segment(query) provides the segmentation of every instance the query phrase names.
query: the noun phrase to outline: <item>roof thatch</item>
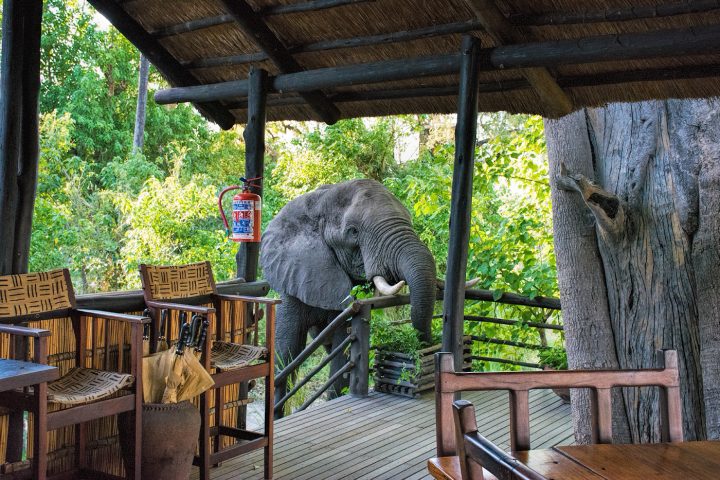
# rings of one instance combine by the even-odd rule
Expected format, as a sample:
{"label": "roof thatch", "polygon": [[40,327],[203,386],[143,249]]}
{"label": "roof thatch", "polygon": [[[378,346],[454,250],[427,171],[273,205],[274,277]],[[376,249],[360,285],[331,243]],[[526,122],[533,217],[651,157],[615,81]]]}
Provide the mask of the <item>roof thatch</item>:
{"label": "roof thatch", "polygon": [[[171,56],[190,75],[182,80],[167,74],[173,85],[210,84],[247,78],[250,66],[266,69],[271,76],[294,71],[292,65],[278,66],[277,51],[267,53],[267,35],[261,39],[230,14],[228,4],[248,4],[254,12],[253,17],[266,27],[297,68],[308,70],[389,60],[459,53],[461,35],[469,33],[480,38],[483,47],[584,38],[589,37],[720,26],[720,1],[638,0],[513,0],[501,2],[482,0],[200,0],[90,0],[129,38],[154,61],[158,54]],[[541,84],[534,83],[529,72],[519,68],[481,68],[479,106],[481,111],[504,111],[558,116],[571,108],[602,105],[608,102],[675,97],[706,97],[720,94],[720,48],[710,44],[702,49],[673,53],[664,48],[649,49],[624,60],[585,61],[554,59],[540,69]],[[322,90],[323,101],[338,108],[340,117],[374,116],[405,113],[455,113],[458,75],[446,74],[385,82],[338,86]],[[303,94],[273,92],[268,99],[268,119],[320,119],[320,115]],[[231,120],[244,124],[246,100],[241,98],[223,98],[213,105],[213,112],[232,112]],[[128,33],[128,26],[112,9],[119,7],[145,31]],[[298,6],[306,11],[289,12],[282,6]],[[676,32],[680,38],[694,35],[694,30]],[[593,42],[577,41],[580,51]],[[613,41],[621,44],[635,40],[619,37]],[[153,61],[163,71],[167,72],[162,62]],[[548,84],[555,97],[546,95]]]}

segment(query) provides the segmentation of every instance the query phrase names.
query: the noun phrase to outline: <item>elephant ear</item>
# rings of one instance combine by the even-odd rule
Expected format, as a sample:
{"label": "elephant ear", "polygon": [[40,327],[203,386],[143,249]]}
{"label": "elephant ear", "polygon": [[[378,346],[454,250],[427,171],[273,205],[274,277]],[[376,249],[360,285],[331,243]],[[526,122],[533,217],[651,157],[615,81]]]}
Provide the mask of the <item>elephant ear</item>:
{"label": "elephant ear", "polygon": [[353,286],[350,278],[338,262],[334,253],[324,240],[321,216],[317,214],[321,211],[322,197],[326,189],[320,189],[313,192],[303,195],[288,203],[269,224],[262,238],[260,258],[265,278],[276,291],[296,297],[308,305],[329,310],[341,310],[343,302]]}

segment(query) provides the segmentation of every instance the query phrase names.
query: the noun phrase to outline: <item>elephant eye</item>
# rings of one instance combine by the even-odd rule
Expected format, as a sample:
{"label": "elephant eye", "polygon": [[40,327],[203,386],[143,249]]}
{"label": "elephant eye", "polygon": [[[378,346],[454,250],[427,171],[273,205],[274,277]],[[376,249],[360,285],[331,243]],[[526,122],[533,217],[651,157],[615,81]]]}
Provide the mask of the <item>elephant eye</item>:
{"label": "elephant eye", "polygon": [[358,235],[358,229],[354,226],[348,226],[346,230],[346,234],[348,238],[352,239],[356,239]]}

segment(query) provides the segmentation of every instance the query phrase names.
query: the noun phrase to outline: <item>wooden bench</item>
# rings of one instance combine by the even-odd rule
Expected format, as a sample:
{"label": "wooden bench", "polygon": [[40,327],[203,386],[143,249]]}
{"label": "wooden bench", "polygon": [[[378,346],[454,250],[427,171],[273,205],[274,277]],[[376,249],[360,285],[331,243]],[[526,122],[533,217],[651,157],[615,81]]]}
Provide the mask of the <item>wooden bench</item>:
{"label": "wooden bench", "polygon": [[612,443],[612,388],[654,386],[660,387],[660,404],[662,441],[679,442],[683,440],[681,407],[677,353],[672,350],[658,351],[658,358],[661,368],[638,370],[581,370],[567,371],[467,373],[454,371],[452,354],[439,352],[436,357],[436,426],[437,458],[428,460],[428,470],[435,479],[501,479],[540,480],[544,478],[479,434],[472,404],[463,400],[454,401],[457,394],[463,391],[508,390],[510,400],[510,435],[512,452],[530,451],[529,390],[553,388],[586,388],[592,392],[592,443]]}

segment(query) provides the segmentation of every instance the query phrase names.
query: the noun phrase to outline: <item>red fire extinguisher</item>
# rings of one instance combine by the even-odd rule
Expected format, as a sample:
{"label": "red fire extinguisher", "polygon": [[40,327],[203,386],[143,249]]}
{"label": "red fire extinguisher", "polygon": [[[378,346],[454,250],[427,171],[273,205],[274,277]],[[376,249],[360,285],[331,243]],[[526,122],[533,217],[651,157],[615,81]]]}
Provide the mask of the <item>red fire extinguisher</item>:
{"label": "red fire extinguisher", "polygon": [[[261,179],[261,177],[249,179],[241,178],[242,186],[235,185],[224,188],[219,195],[218,200],[218,204],[222,219],[226,228],[226,232],[234,242],[260,242],[261,238],[261,197],[249,191],[250,187],[260,188],[259,186],[250,182]],[[229,225],[222,204],[223,197],[228,191],[241,189],[243,190],[232,197],[232,230]]]}

